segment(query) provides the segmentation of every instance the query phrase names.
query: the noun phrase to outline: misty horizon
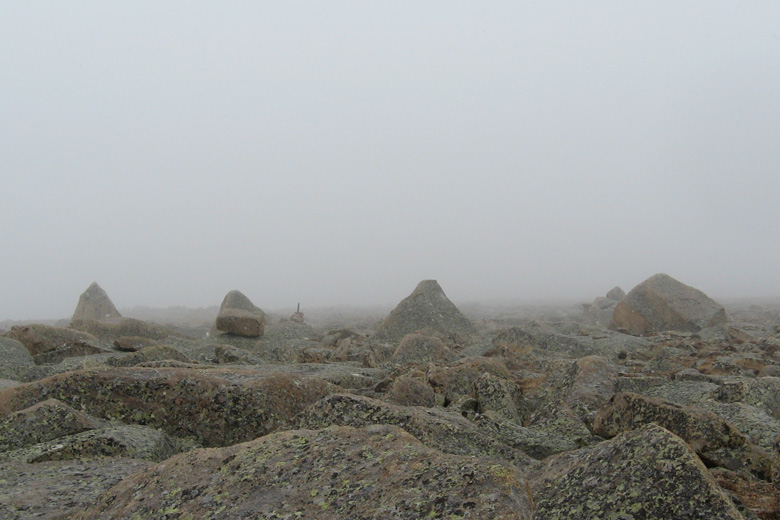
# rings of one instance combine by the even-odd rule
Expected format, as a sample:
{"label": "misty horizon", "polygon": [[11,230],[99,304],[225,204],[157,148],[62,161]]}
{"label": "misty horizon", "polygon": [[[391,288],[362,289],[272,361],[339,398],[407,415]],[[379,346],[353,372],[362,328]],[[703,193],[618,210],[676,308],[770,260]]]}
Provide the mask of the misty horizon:
{"label": "misty horizon", "polygon": [[671,5],[634,5],[603,2],[535,5],[456,2],[351,4],[270,3],[113,2],[109,4],[9,4],[0,23],[4,81],[0,83],[0,155],[5,173],[0,196],[0,321],[69,317],[88,284],[98,281],[118,308],[219,305],[227,291],[239,289],[261,308],[396,305],[423,279],[437,279],[452,302],[554,299],[589,301],[618,285],[626,291],[660,271],[715,298],[780,298],[780,248],[776,231],[780,216],[780,3],[757,1],[739,4],[700,1]]}

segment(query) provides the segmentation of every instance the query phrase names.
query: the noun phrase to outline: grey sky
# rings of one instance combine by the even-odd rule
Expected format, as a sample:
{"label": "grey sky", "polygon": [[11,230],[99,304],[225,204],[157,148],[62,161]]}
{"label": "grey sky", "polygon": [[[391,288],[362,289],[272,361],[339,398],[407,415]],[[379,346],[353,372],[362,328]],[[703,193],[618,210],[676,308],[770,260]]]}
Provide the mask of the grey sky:
{"label": "grey sky", "polygon": [[620,284],[626,290],[657,272],[665,272],[714,296],[780,296],[780,1],[587,2],[447,2],[155,2],[5,2],[0,10],[0,218],[0,319],[68,317],[86,286],[97,280],[118,306],[217,305],[228,290],[239,288],[260,307],[335,304],[396,303],[423,278],[436,278],[454,302],[496,298],[593,298]]}

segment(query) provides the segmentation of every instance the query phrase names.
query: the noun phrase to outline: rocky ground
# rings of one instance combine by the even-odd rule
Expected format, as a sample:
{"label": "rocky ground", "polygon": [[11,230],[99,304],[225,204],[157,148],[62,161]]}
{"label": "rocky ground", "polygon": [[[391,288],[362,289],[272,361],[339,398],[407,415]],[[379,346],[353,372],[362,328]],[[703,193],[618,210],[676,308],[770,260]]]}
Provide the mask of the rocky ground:
{"label": "rocky ground", "polygon": [[427,280],[391,313],[368,329],[353,313],[345,321],[307,316],[303,324],[266,315],[262,337],[217,334],[195,338],[168,327],[127,317],[104,324],[87,320],[63,327],[39,324],[11,328],[0,335],[0,518],[162,519],[239,518],[289,519],[470,518],[529,519],[780,518],[780,466],[776,444],[780,433],[780,305],[774,302],[741,302],[725,306],[726,321],[695,331],[652,331],[640,336],[609,329],[604,311],[630,299],[599,300],[576,313],[570,308],[480,309],[463,317]]}

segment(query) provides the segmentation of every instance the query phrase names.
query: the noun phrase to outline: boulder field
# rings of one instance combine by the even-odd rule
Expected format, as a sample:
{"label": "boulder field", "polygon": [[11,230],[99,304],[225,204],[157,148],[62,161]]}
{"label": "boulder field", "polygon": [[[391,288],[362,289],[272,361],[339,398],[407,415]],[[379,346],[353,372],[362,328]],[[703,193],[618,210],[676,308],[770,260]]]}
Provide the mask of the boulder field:
{"label": "boulder field", "polygon": [[435,280],[425,280],[383,320],[377,320],[371,330],[352,330],[346,322],[320,328],[316,310],[307,310],[307,323],[264,313],[236,290],[225,298],[229,326],[212,320],[213,335],[191,338],[163,325],[118,316],[106,321],[78,319],[67,327],[32,324],[13,328],[0,336],[0,518],[146,519],[421,519],[775,519],[780,518],[780,303],[717,304],[663,274],[626,293],[616,288],[584,313],[559,311],[550,319],[512,309],[471,316],[454,306]]}

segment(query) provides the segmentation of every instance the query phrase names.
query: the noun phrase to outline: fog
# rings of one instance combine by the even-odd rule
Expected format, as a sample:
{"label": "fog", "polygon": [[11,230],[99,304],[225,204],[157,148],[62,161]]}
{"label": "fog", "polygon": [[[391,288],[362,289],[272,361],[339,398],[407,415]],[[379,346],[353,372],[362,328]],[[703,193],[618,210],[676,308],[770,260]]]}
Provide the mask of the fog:
{"label": "fog", "polygon": [[587,2],[471,2],[467,1],[379,2],[6,2],[0,21],[0,218],[0,319],[69,318],[81,293],[96,280],[118,306],[218,305],[227,291],[240,288],[259,307],[393,304],[409,294],[420,280],[435,277],[453,302],[566,298],[588,301],[618,284],[626,290],[661,271],[714,296],[780,296],[780,1]]}

